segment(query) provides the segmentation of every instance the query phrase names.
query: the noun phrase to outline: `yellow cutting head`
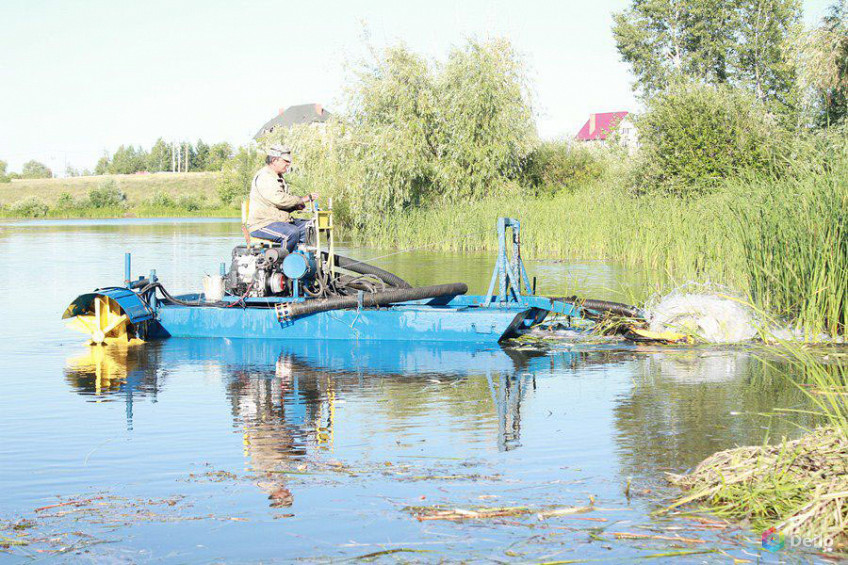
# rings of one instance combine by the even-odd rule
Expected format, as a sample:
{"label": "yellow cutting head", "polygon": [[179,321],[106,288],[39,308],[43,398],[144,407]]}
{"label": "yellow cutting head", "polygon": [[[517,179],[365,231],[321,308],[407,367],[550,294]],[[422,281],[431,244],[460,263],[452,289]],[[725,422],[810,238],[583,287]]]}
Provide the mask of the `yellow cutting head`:
{"label": "yellow cutting head", "polygon": [[693,344],[694,340],[691,335],[670,331],[656,332],[640,328],[630,328],[625,335],[628,340],[639,342],[645,342],[675,344]]}
{"label": "yellow cutting head", "polygon": [[106,296],[96,296],[92,301],[90,308],[84,313],[71,318],[67,323],[68,327],[89,335],[91,344],[100,345],[115,341],[120,342],[127,342],[131,338],[129,330],[131,325],[128,318],[116,301]]}

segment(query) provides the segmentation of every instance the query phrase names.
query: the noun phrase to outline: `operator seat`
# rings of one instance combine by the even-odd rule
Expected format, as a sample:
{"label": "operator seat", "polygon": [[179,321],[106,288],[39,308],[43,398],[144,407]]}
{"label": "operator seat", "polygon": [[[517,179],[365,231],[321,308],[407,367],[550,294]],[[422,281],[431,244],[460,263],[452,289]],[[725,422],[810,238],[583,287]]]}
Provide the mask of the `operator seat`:
{"label": "operator seat", "polygon": [[251,235],[247,227],[249,211],[249,199],[244,199],[241,204],[241,217],[242,223],[241,225],[246,244],[249,247],[254,244],[262,246],[279,246],[280,244],[272,240],[256,237]]}

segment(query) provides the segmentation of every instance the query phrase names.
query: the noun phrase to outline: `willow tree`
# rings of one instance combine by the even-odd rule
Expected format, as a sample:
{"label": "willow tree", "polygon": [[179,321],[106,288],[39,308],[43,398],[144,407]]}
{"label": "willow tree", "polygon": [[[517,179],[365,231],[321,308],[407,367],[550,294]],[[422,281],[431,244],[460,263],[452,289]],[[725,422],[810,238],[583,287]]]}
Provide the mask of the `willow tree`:
{"label": "willow tree", "polygon": [[508,41],[499,39],[486,42],[469,41],[465,47],[451,52],[447,61],[441,68],[437,80],[437,120],[434,125],[438,157],[437,177],[440,196],[448,198],[477,198],[500,190],[504,185],[503,181],[517,176],[536,139],[525,66]]}
{"label": "willow tree", "polygon": [[816,122],[823,127],[843,122],[848,116],[848,6],[844,0],[839,0],[830,7],[827,14],[819,24],[802,36],[801,49],[803,63],[801,77],[804,86],[813,99],[812,104]]}
{"label": "willow tree", "polygon": [[444,63],[428,60],[400,45],[373,52],[373,59],[357,66],[354,78],[346,92],[347,111],[338,113],[325,124],[284,129],[273,133],[261,143],[282,142],[292,146],[298,170],[292,175],[292,185],[298,189],[311,189],[338,197],[335,203],[342,216],[353,225],[379,221],[384,214],[417,206],[435,205],[455,198],[476,199],[509,185],[506,181],[518,174],[535,139],[535,135],[524,67],[511,45],[506,40],[468,41],[463,47],[452,50]]}

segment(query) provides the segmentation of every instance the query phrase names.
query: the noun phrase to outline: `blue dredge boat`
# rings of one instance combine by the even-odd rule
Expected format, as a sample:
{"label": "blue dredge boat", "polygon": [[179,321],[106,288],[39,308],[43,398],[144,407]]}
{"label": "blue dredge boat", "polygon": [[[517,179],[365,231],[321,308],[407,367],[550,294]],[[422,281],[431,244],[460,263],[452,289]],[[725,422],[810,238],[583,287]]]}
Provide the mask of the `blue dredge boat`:
{"label": "blue dredge boat", "polygon": [[468,295],[465,283],[455,283],[413,288],[400,277],[369,264],[335,254],[332,210],[314,210],[306,242],[288,254],[284,246],[252,237],[245,231],[245,244],[234,247],[230,269],[222,262],[219,275],[206,278],[204,294],[170,295],[153,271],[147,276],[132,280],[130,253],[126,254],[124,286],[103,288],[78,296],[63,313],[71,326],[87,334],[93,344],[174,337],[213,337],[265,339],[446,341],[476,343],[494,343],[521,333],[545,320],[551,313],[567,318],[595,318],[609,313],[633,319],[643,318],[639,309],[612,302],[536,296],[521,257],[520,222],[507,217],[497,220],[499,251],[487,295]]}

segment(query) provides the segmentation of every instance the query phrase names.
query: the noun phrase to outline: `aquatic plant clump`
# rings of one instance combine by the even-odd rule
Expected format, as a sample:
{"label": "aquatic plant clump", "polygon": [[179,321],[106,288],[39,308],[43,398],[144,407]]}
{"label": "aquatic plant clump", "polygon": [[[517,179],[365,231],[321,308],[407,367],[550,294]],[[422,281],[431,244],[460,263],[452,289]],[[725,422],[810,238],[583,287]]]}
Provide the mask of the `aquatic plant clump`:
{"label": "aquatic plant clump", "polygon": [[670,506],[666,511],[691,503],[703,504],[713,513],[729,518],[750,520],[753,526],[763,531],[772,527],[786,536],[794,535],[811,540],[818,546],[827,549],[848,547],[848,439],[837,428],[823,427],[799,439],[775,445],[740,447],[716,453],[701,463],[687,475],[667,474],[670,482],[691,492]]}

